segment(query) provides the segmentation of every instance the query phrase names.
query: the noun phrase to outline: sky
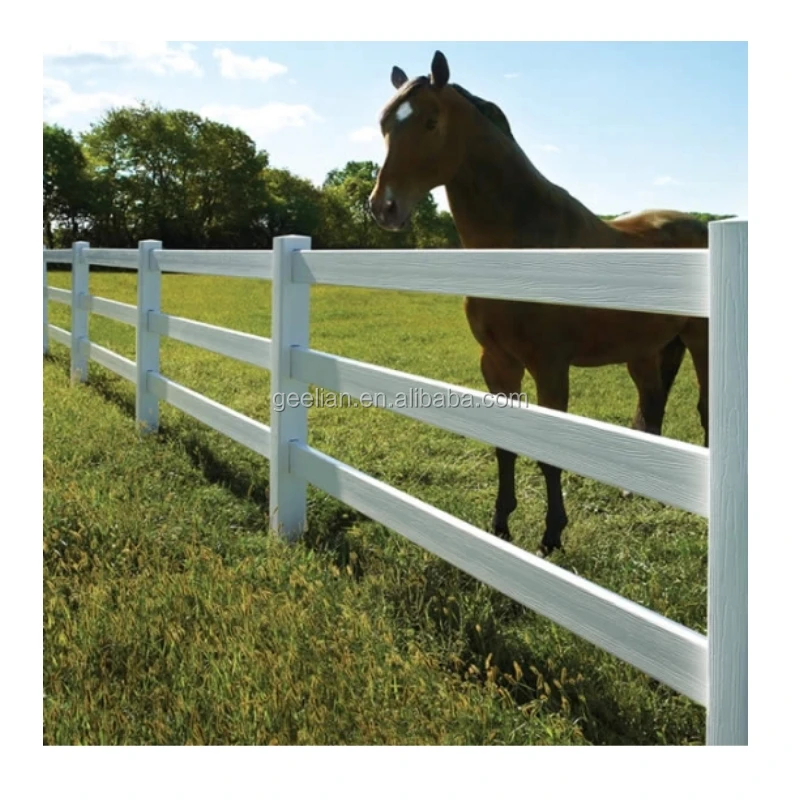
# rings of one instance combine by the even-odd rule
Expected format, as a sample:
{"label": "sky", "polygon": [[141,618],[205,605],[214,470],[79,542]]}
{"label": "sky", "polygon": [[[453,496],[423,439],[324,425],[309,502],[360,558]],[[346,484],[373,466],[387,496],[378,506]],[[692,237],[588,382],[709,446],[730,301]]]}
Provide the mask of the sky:
{"label": "sky", "polygon": [[[617,214],[654,207],[747,216],[747,44],[743,42],[202,42],[83,42],[45,47],[43,117],[77,133],[85,130],[109,108],[144,101],[170,109],[183,108],[244,129],[269,155],[271,166],[285,168],[320,185],[327,173],[351,160],[383,161],[384,149],[377,122],[380,109],[394,93],[389,74],[396,64],[412,77],[428,73],[434,50],[441,49],[448,59],[452,81],[497,104],[505,111],[516,139],[539,170],[599,214]],[[444,190],[433,191],[438,203],[447,208]]]}

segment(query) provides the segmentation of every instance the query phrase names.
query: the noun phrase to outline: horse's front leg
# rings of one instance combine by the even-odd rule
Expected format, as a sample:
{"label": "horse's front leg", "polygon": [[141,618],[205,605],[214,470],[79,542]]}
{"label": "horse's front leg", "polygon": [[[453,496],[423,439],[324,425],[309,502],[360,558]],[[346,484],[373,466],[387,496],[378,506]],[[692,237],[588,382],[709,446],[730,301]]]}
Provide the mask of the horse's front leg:
{"label": "horse's front leg", "polygon": [[[491,531],[500,538],[510,541],[511,537],[508,522],[510,514],[515,510],[517,503],[515,492],[515,468],[517,454],[500,448],[495,448],[498,467],[498,491]],[[484,349],[481,359],[481,369],[488,388],[491,393],[505,396],[520,392],[524,369],[522,365],[504,354]]]}
{"label": "horse's front leg", "polygon": [[[540,553],[545,556],[562,547],[561,534],[568,522],[563,497],[561,482],[562,468],[541,462],[537,462],[545,477],[547,497],[546,527],[540,547]],[[555,410],[566,412],[568,407],[569,389],[569,363],[551,364],[544,366],[540,365],[530,366],[529,370],[536,383],[538,405]]]}

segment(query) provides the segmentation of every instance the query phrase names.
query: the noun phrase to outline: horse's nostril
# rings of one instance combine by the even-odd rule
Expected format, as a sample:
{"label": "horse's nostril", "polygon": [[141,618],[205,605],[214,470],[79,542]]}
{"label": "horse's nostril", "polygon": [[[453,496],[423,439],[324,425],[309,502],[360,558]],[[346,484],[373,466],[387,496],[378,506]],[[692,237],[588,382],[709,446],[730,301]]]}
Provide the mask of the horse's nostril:
{"label": "horse's nostril", "polygon": [[395,200],[387,200],[385,206],[385,212],[388,214],[393,214],[396,210],[397,206]]}

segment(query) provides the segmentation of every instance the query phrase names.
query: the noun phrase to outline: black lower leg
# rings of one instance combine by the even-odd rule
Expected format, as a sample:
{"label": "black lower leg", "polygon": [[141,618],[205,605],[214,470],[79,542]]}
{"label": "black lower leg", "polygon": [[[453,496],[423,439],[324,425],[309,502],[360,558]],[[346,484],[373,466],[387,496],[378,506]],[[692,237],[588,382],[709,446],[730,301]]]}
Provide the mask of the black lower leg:
{"label": "black lower leg", "polygon": [[568,522],[564,504],[561,483],[562,469],[540,462],[539,465],[545,477],[547,493],[546,529],[540,547],[543,554],[547,555],[555,549],[562,547],[561,534]]}
{"label": "black lower leg", "polygon": [[508,523],[509,516],[515,510],[517,503],[515,492],[515,464],[517,456],[512,452],[497,448],[496,453],[498,468],[499,483],[492,529],[494,534],[506,540],[511,539]]}
{"label": "black lower leg", "polygon": [[640,399],[639,412],[641,416],[641,421],[640,425],[634,425],[635,429],[656,435],[661,435],[666,401],[664,394],[660,389],[653,389],[639,395]]}
{"label": "black lower leg", "polygon": [[709,436],[708,401],[706,397],[701,397],[700,401],[698,402],[697,409],[699,413],[704,433],[704,446],[709,447]]}

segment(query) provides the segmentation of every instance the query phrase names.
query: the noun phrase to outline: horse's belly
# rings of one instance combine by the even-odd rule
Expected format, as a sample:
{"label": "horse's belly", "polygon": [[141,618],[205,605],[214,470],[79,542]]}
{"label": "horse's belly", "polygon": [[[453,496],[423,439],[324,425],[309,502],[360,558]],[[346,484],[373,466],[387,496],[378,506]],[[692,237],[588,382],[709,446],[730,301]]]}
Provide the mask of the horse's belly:
{"label": "horse's belly", "polygon": [[611,310],[475,298],[466,298],[466,313],[474,336],[483,347],[502,352],[527,365],[543,364],[553,359],[563,359],[575,366],[588,367],[622,363],[654,355],[679,333],[686,324],[686,317]]}
{"label": "horse's belly", "polygon": [[589,367],[628,362],[655,354],[677,335],[685,325],[686,318],[670,315],[659,315],[634,312],[595,311],[589,310],[579,335],[575,339],[571,362],[574,366]]}

